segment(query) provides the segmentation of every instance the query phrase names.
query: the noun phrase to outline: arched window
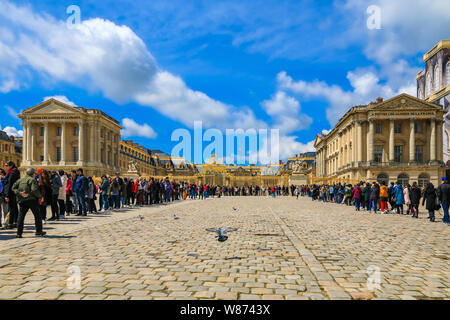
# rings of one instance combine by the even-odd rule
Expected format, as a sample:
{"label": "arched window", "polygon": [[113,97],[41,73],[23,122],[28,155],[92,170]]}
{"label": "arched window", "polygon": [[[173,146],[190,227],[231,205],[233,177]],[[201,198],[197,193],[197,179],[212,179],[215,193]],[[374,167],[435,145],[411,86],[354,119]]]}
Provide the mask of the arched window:
{"label": "arched window", "polygon": [[446,85],[449,86],[450,84],[450,61],[449,61],[446,66]]}
{"label": "arched window", "polygon": [[426,78],[426,97],[429,97],[431,94],[432,84],[431,77],[430,73],[427,73]]}
{"label": "arched window", "polygon": [[382,173],[377,176],[377,181],[380,185],[384,182],[387,186],[389,183],[389,176],[386,174]]}
{"label": "arched window", "polygon": [[440,70],[439,66],[437,66],[435,67],[434,76],[434,92],[436,92],[440,90],[441,89],[440,84],[441,81],[439,80],[441,79],[440,74]]}
{"label": "arched window", "polygon": [[406,186],[409,182],[409,176],[405,174],[400,174],[397,179],[400,184],[401,182],[402,186]]}
{"label": "arched window", "polygon": [[428,182],[430,182],[430,176],[427,174],[425,173],[423,173],[419,175],[418,180],[418,184],[420,188],[425,187]]}

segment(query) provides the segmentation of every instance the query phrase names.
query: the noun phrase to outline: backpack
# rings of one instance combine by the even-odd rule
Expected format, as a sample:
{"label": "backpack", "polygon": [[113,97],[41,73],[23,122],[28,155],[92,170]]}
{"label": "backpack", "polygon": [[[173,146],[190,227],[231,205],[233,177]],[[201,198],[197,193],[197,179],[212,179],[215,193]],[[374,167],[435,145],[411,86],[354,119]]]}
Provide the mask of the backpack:
{"label": "backpack", "polygon": [[0,179],[0,195],[3,191],[3,185]]}

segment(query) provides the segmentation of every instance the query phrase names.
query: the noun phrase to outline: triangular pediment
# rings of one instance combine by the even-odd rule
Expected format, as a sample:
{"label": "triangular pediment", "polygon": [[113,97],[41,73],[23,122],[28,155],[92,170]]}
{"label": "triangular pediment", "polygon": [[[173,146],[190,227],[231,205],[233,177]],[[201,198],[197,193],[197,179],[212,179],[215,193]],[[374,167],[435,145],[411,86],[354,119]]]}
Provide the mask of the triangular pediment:
{"label": "triangular pediment", "polygon": [[368,105],[369,110],[387,110],[385,111],[392,110],[431,110],[435,111],[442,110],[442,107],[425,101],[404,93],[399,95],[380,103],[372,104]]}
{"label": "triangular pediment", "polygon": [[62,114],[73,113],[77,114],[82,113],[82,111],[69,105],[52,98],[52,99],[47,100],[36,106],[27,109],[22,112],[25,114]]}
{"label": "triangular pediment", "polygon": [[316,134],[316,138],[314,143],[314,147],[317,148],[318,144],[323,140],[324,136],[322,134],[318,134],[317,136]]}

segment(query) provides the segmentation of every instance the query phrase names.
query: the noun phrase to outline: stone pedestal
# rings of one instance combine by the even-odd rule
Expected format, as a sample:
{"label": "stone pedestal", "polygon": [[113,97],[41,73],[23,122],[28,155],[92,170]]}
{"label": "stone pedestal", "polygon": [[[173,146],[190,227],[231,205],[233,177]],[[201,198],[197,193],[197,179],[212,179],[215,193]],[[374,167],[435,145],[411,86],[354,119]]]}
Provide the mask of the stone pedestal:
{"label": "stone pedestal", "polygon": [[307,175],[303,173],[294,173],[290,176],[289,180],[289,184],[290,186],[293,185],[298,186],[303,185],[307,185],[308,183],[307,179]]}

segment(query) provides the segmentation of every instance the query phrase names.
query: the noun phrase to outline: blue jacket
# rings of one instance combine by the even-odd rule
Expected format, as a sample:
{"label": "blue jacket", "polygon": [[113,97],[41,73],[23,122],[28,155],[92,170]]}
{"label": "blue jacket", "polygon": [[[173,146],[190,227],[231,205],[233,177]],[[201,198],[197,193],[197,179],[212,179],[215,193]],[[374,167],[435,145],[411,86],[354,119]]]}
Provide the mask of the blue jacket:
{"label": "blue jacket", "polygon": [[87,178],[83,175],[79,176],[78,176],[75,183],[75,191],[78,192],[85,193],[88,189],[88,182]]}
{"label": "blue jacket", "polygon": [[395,187],[394,192],[394,196],[396,199],[396,203],[397,205],[401,205],[405,204],[403,189],[402,185],[400,183],[399,185]]}

